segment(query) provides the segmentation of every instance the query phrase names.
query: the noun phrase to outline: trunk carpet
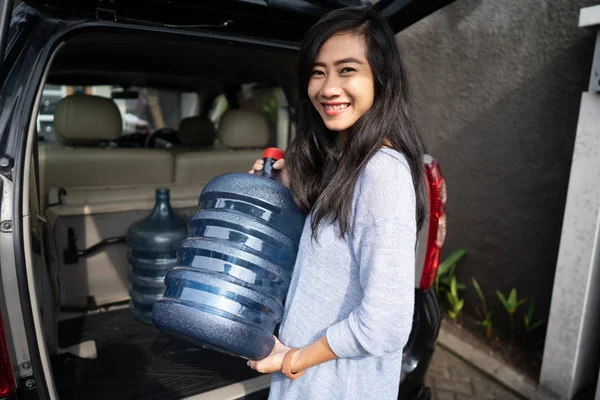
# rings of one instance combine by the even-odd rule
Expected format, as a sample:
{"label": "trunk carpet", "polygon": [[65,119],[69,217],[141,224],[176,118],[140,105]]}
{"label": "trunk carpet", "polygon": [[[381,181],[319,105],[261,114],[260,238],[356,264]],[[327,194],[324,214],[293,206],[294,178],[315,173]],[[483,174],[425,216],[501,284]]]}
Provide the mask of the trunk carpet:
{"label": "trunk carpet", "polygon": [[84,359],[71,354],[61,354],[52,356],[52,366],[58,393],[61,400],[76,399],[96,400],[147,399],[159,399],[163,400],[178,399],[197,394],[261,375],[247,367],[244,360],[213,351],[202,349],[159,332],[157,328],[139,322],[132,317],[128,309],[123,309],[59,322],[59,344],[61,348],[77,344],[89,340],[96,340],[98,359]]}

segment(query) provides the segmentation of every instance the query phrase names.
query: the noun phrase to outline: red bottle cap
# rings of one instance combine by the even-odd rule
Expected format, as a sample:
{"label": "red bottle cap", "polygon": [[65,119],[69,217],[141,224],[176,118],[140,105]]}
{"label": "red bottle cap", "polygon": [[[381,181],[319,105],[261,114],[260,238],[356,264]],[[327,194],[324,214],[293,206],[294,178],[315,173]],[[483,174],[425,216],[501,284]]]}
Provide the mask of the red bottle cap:
{"label": "red bottle cap", "polygon": [[284,158],[285,154],[283,151],[275,147],[266,148],[263,154],[263,158],[271,158],[277,160]]}

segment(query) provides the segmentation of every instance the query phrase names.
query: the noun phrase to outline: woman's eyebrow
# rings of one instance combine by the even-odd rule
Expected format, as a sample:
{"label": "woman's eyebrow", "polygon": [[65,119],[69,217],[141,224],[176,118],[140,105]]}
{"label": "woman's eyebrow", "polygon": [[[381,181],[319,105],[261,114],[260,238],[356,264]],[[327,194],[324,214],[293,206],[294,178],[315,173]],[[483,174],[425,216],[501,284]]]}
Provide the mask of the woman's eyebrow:
{"label": "woman's eyebrow", "polygon": [[350,57],[349,58],[345,58],[340,60],[335,61],[334,64],[334,65],[338,66],[337,65],[350,63],[363,64],[363,62],[362,62],[357,59]]}
{"label": "woman's eyebrow", "polygon": [[[338,60],[334,62],[334,65],[337,66],[341,64],[353,63],[360,64],[364,64],[363,62],[355,58],[349,57],[350,58],[346,58]],[[314,62],[313,66],[324,67],[326,67],[326,64],[322,62]]]}

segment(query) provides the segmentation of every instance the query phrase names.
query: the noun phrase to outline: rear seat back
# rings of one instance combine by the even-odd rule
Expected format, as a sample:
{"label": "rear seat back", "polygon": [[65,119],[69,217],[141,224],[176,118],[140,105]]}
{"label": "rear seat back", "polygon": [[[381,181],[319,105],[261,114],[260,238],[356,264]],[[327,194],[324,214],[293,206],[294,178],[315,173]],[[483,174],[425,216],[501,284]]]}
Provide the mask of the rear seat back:
{"label": "rear seat back", "polygon": [[260,113],[244,110],[230,110],[224,114],[221,119],[217,135],[219,145],[209,149],[175,154],[175,182],[206,182],[218,175],[231,172],[247,172],[258,158],[262,158],[264,148],[268,145],[269,135],[269,128],[266,118]]}
{"label": "rear seat back", "polygon": [[100,143],[115,140],[121,136],[122,124],[120,113],[114,102],[110,99],[96,96],[76,94],[64,98],[58,103],[54,118],[55,131],[61,144],[44,145],[40,144],[39,152],[40,170],[40,190],[45,203],[51,188],[90,185],[156,184],[173,182],[173,156],[164,149],[139,149],[100,147]]}
{"label": "rear seat back", "polygon": [[195,150],[203,148],[212,147],[216,138],[216,130],[214,124],[208,117],[200,116],[192,116],[181,120],[177,136],[182,145],[174,147]]}

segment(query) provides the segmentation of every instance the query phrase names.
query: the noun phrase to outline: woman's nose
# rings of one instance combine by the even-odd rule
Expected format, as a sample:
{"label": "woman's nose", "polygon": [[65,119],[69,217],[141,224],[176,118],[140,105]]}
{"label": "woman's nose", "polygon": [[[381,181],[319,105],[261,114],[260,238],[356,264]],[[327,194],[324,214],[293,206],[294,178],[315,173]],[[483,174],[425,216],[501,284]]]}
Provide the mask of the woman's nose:
{"label": "woman's nose", "polygon": [[329,99],[337,97],[342,94],[342,89],[340,85],[339,79],[335,76],[330,75],[323,81],[323,86],[320,92],[321,97]]}

